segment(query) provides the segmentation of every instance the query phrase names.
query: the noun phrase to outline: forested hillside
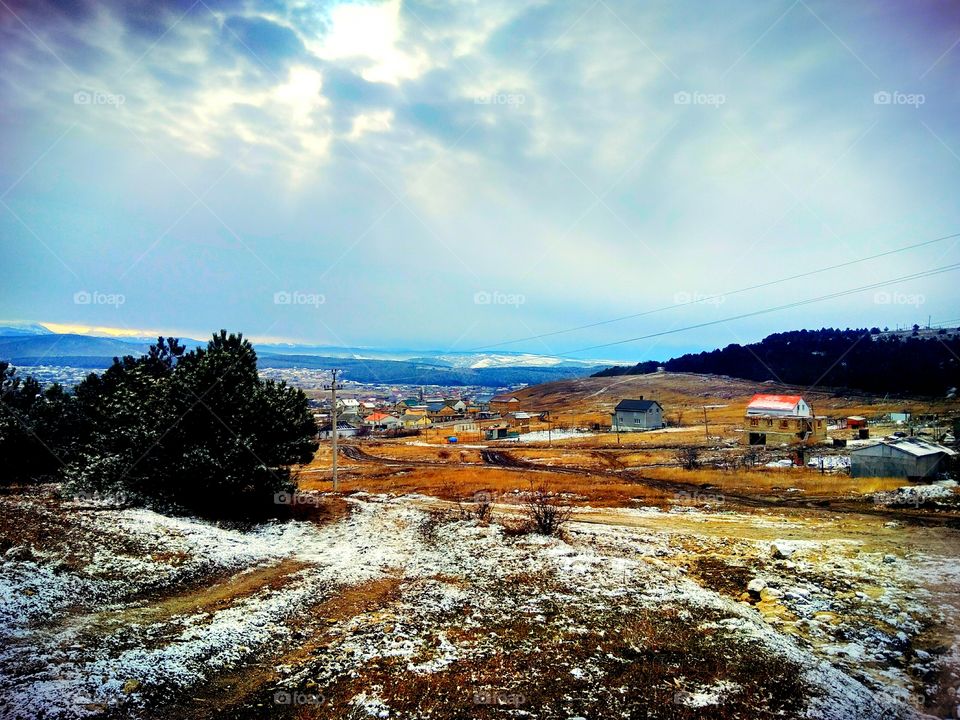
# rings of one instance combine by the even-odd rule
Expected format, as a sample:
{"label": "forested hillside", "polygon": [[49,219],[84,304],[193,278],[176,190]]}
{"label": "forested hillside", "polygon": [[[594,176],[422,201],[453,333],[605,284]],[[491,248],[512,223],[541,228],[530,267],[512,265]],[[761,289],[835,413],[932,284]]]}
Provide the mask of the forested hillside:
{"label": "forested hillside", "polygon": [[802,330],[773,334],[758,342],[745,345],[733,344],[712,351],[685,355],[662,362],[646,361],[630,367],[617,366],[598,372],[595,377],[651,373],[661,366],[668,371],[717,374],[758,381],[773,380],[788,384],[843,387],[881,394],[901,394],[941,396],[960,385],[960,331],[941,330],[934,335],[888,333],[877,329],[828,329]]}

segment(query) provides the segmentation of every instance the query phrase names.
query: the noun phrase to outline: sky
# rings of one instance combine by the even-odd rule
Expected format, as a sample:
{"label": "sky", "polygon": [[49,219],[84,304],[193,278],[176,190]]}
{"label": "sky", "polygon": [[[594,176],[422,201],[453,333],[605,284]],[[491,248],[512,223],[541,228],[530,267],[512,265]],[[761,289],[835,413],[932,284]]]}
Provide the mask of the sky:
{"label": "sky", "polygon": [[[739,316],[960,263],[958,238],[731,296],[730,292],[960,232],[960,5],[942,0],[902,2],[645,2],[597,0],[562,2],[306,2],[302,0],[1,0],[0,10],[0,235],[3,252],[0,319],[133,335],[172,334],[201,338],[222,327],[259,339],[330,345],[470,351],[485,348],[638,361],[751,341],[784,329],[960,323],[957,269],[745,318]],[[658,312],[569,332],[557,332],[649,310]]]}

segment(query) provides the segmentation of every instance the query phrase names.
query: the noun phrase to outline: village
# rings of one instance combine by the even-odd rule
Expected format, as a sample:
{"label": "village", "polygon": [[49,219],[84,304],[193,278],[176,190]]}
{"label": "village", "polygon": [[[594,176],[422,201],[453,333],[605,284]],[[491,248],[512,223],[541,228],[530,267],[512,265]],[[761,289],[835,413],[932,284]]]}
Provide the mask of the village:
{"label": "village", "polygon": [[[310,401],[321,439],[329,439],[334,415],[340,438],[412,439],[433,444],[548,442],[567,439],[608,438],[621,445],[636,433],[701,431],[703,446],[729,450],[740,447],[753,457],[766,450],[771,467],[809,466],[826,472],[843,472],[855,477],[897,477],[918,480],[931,478],[947,468],[958,453],[954,447],[960,424],[960,414],[910,411],[909,407],[850,415],[838,411],[820,414],[802,394],[756,392],[749,398],[738,422],[730,422],[730,403],[703,403],[700,408],[678,408],[644,396],[619,398],[606,415],[599,407],[592,412],[574,412],[555,400],[545,405],[525,396],[522,387],[499,393],[445,389],[449,395],[420,388],[410,395],[411,388],[378,388],[378,395],[364,396],[362,387],[334,401],[324,393]],[[724,410],[721,420],[711,421],[718,410]]]}

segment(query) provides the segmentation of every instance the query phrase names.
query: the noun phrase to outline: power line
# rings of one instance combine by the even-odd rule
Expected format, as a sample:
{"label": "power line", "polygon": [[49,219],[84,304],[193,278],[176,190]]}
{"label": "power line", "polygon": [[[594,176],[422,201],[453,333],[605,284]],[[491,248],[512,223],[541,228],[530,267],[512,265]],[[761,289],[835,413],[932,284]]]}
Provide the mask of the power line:
{"label": "power line", "polygon": [[956,238],[960,238],[960,232],[886,251],[865,257],[841,263],[730,291],[696,298],[688,301],[664,306],[641,312],[586,324],[574,327],[501,342],[470,349],[463,352],[476,352],[573,332],[646,316],[670,310],[756,290],[842,268]]}
{"label": "power line", "polygon": [[891,279],[808,299],[719,319],[622,340],[586,347],[559,354],[559,356],[568,356],[579,353],[677,333],[756,316],[845,296],[899,282],[932,276],[960,269],[959,263]]}

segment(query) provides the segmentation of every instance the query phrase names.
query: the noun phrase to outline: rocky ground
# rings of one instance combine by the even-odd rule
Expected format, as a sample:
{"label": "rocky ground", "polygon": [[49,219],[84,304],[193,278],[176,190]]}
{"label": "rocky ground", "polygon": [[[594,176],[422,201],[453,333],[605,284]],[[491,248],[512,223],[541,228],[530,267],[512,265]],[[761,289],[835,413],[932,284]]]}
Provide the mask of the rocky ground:
{"label": "rocky ground", "polygon": [[0,497],[0,717],[252,717],[796,718],[957,717],[959,578],[957,532],[847,514],[724,510],[680,502],[674,508],[578,509],[560,539],[516,531],[516,507],[495,507],[493,523],[464,518],[450,505],[419,495],[314,496],[317,506],[331,510],[309,519],[236,527],[58,498],[50,488]]}

